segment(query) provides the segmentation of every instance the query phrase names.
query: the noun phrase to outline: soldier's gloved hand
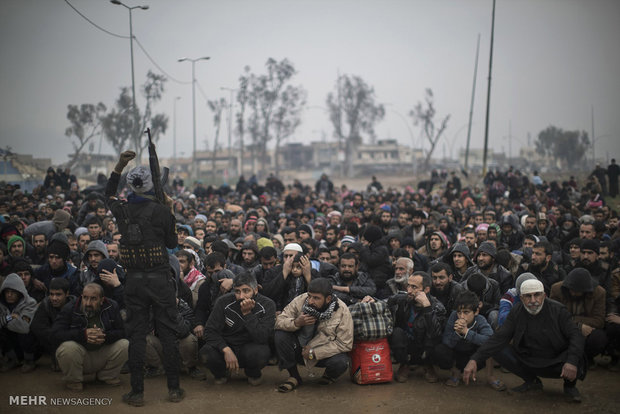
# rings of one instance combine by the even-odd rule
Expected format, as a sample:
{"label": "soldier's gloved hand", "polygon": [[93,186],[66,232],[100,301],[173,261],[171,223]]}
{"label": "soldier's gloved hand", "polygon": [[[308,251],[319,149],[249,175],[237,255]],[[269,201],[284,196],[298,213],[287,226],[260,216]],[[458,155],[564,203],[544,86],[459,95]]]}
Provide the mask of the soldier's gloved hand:
{"label": "soldier's gloved hand", "polygon": [[116,165],[114,169],[116,173],[121,174],[123,169],[127,166],[128,163],[136,157],[136,153],[133,151],[127,150],[129,151],[125,151],[120,155],[119,160]]}

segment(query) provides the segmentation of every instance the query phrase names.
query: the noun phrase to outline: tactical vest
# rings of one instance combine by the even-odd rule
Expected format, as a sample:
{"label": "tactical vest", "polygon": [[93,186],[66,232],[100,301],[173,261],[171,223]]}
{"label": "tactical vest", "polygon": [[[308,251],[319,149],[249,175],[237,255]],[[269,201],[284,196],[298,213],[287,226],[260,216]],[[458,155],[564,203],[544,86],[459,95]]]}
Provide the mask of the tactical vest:
{"label": "tactical vest", "polygon": [[122,216],[118,223],[119,231],[122,235],[119,245],[120,258],[122,266],[129,270],[135,270],[144,271],[160,267],[169,264],[168,252],[162,240],[162,235],[158,235],[151,222],[156,204],[148,201],[142,209],[136,210],[130,209],[126,202],[121,205]]}

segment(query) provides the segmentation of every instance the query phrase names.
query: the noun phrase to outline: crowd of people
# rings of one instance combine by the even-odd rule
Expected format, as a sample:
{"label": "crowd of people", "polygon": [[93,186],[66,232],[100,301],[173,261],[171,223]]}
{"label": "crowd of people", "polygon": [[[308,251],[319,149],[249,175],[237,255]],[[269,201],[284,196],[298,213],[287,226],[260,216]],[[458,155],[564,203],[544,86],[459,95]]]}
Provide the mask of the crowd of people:
{"label": "crowd of people", "polygon": [[[82,391],[84,382],[96,379],[112,386],[120,384],[119,374],[132,371],[132,388],[136,369],[149,378],[171,372],[170,364],[193,379],[206,380],[205,366],[219,385],[227,382],[232,372],[243,369],[251,386],[261,384],[263,367],[277,364],[289,377],[276,386],[280,392],[291,392],[303,384],[298,365],[325,367],[320,383],[329,386],[347,371],[356,334],[350,308],[359,304],[382,303],[388,307],[393,327],[388,336],[397,382],[407,382],[412,365],[423,367],[425,380],[455,387],[476,379],[478,369],[485,368],[485,380],[494,391],[508,388],[495,374],[499,366],[524,380],[513,392],[542,390],[541,377],[564,378],[564,394],[569,401],[582,401],[576,385],[596,363],[594,357],[606,356],[611,371],[620,368],[620,232],[618,214],[605,201],[617,196],[619,169],[614,160],[607,170],[599,167],[581,184],[572,177],[563,183],[513,169],[489,172],[480,185],[464,186],[457,173],[435,173],[417,189],[384,187],[374,176],[366,189],[336,188],[325,173],[312,187],[297,180],[286,186],[273,175],[262,186],[256,178],[240,178],[236,186],[186,188],[180,178],[171,182],[161,220],[176,228],[175,239],[167,240],[163,268],[176,293],[169,316],[135,299],[143,287],[156,297],[158,288],[149,285],[149,273],[136,273],[135,259],[144,245],[126,253],[136,230],[124,223],[123,210],[108,197],[110,187],[130,204],[154,194],[136,190],[150,178],[148,168],[123,180],[115,169],[105,191],[81,192],[71,172],[49,170],[44,183],[29,195],[10,183],[0,188],[0,335],[3,373],[20,367],[23,374],[35,370],[40,357],[46,353],[70,390]],[[146,340],[146,352],[137,363],[127,364],[133,341]],[[128,404],[142,405],[141,396],[129,396]],[[170,346],[178,348],[178,358],[170,363]],[[135,339],[136,329],[148,333],[144,339]],[[449,371],[448,377],[441,379],[435,368]],[[139,234],[143,242],[158,235]],[[177,381],[169,389],[180,389]]]}

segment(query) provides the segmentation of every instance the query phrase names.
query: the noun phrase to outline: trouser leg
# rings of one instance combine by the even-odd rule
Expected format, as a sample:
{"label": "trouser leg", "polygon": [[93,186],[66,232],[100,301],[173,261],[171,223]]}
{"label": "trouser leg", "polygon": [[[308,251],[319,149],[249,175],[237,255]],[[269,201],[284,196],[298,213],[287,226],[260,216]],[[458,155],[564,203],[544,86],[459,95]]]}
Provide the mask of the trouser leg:
{"label": "trouser leg", "polygon": [[162,365],[162,361],[163,353],[161,343],[158,337],[150,333],[146,338],[145,358],[145,362],[147,366],[154,367],[159,367]]}
{"label": "trouser leg", "polygon": [[97,367],[96,374],[98,379],[102,381],[112,380],[118,378],[122,367],[128,359],[128,348],[129,342],[125,339],[120,339],[111,344],[106,345],[94,353],[93,360],[97,359],[96,363]]}
{"label": "trouser leg", "polygon": [[192,333],[187,336],[179,341],[179,349],[180,357],[183,367],[186,369],[192,368],[196,366],[198,362],[197,356],[198,350],[198,340]]}
{"label": "trouser leg", "polygon": [[125,302],[127,313],[127,318],[125,326],[129,342],[128,354],[129,360],[130,380],[132,391],[136,393],[144,393],[144,363],[146,348],[146,337],[150,329],[149,317],[150,313],[150,302],[146,293],[146,273],[129,273],[127,279],[125,289]]}
{"label": "trouser leg", "polygon": [[453,367],[455,360],[455,351],[444,344],[439,344],[435,350],[434,360],[436,365],[441,369],[449,370]]}
{"label": "trouser leg", "polygon": [[603,353],[606,347],[608,342],[608,338],[604,329],[595,329],[586,337],[585,346],[585,352],[588,358],[592,358],[597,355]]}
{"label": "trouser leg", "polygon": [[325,367],[324,376],[328,377],[332,379],[336,379],[346,372],[349,366],[349,358],[347,354],[343,353],[339,353],[328,358],[321,360],[316,365],[320,367]]}
{"label": "trouser leg", "polygon": [[408,361],[408,344],[409,340],[407,336],[405,331],[401,328],[395,327],[389,341],[392,354],[397,363],[402,364],[406,364]]}
{"label": "trouser leg", "polygon": [[261,344],[249,343],[243,345],[236,350],[237,357],[239,361],[240,367],[244,368],[245,373],[247,377],[256,378],[261,377],[261,371],[266,366],[270,356],[269,344]]}
{"label": "trouser leg", "polygon": [[226,376],[226,364],[223,353],[218,349],[215,348],[208,344],[203,346],[200,352],[205,355],[207,363],[206,364],[208,369],[209,369],[216,379],[222,378]]}
{"label": "trouser leg", "polygon": [[493,358],[506,369],[518,376],[527,382],[533,381],[537,375],[533,370],[522,362],[511,346],[506,346],[502,351],[495,355],[493,355]]}
{"label": "trouser leg", "polygon": [[298,358],[301,354],[301,347],[294,332],[290,332],[279,330],[275,331],[274,339],[275,347],[277,352],[280,370],[294,368],[297,364]]}
{"label": "trouser leg", "polygon": [[63,374],[63,379],[67,382],[82,382],[84,374],[84,365],[87,352],[83,346],[74,341],[66,341],[59,346],[56,352],[56,357],[59,366]]}

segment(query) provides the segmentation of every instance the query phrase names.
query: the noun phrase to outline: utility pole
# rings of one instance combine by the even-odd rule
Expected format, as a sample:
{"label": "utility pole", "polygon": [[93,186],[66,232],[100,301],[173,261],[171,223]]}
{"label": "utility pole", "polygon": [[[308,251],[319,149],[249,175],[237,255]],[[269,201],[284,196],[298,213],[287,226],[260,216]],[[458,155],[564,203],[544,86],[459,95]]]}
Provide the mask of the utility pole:
{"label": "utility pole", "polygon": [[489,68],[488,79],[487,102],[486,112],[485,127],[484,151],[483,154],[483,169],[482,173],[484,177],[487,172],[487,163],[488,145],[489,123],[490,102],[491,92],[492,67],[493,53],[494,30],[495,18],[495,7],[497,1],[493,0],[492,17],[491,38],[490,47]]}
{"label": "utility pole", "polygon": [[469,120],[465,158],[464,168],[466,172],[468,169],[468,162],[470,145],[471,131],[473,112],[474,102],[476,83],[478,63],[479,52],[480,40],[480,34],[478,34],[476,54],[474,74],[473,81],[471,101],[470,107]]}

